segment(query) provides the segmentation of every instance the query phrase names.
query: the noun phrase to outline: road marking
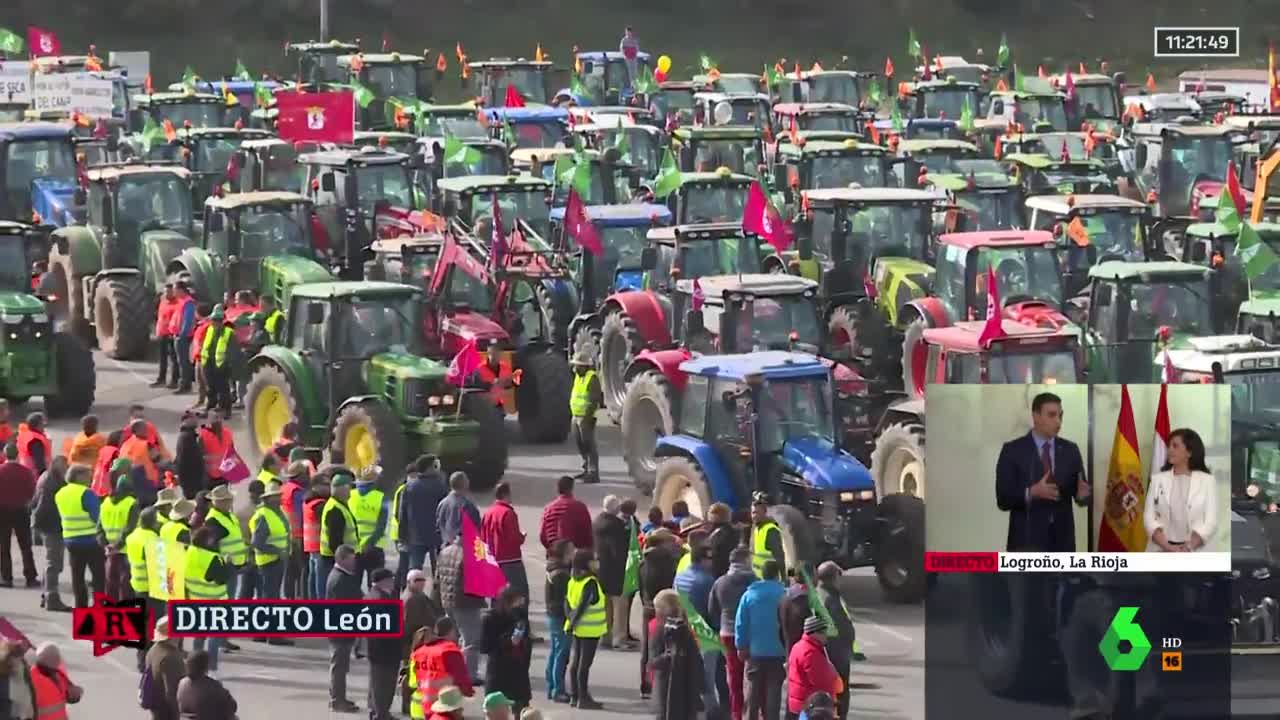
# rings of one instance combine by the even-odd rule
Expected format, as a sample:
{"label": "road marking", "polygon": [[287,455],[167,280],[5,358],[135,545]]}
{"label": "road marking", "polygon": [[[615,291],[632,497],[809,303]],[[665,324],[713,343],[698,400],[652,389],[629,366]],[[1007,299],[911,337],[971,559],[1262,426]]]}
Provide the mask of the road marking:
{"label": "road marking", "polygon": [[855,625],[859,626],[872,628],[898,639],[907,644],[914,644],[913,638],[901,632],[875,622],[869,620],[855,621]]}

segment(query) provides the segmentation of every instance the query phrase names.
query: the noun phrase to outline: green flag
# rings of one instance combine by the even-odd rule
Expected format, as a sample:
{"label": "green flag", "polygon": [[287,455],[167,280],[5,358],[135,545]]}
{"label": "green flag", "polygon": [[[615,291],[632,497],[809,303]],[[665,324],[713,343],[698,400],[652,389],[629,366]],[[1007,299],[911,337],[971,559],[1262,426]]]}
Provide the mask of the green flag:
{"label": "green flag", "polygon": [[802,567],[801,571],[806,590],[808,603],[812,614],[820,618],[826,624],[826,636],[835,637],[838,633],[835,622],[819,596],[814,583],[807,569]]}
{"label": "green flag", "polygon": [[647,95],[651,94],[657,90],[657,83],[652,68],[647,65],[641,65],[638,71],[638,75],[633,84],[634,93]]}
{"label": "green flag", "polygon": [[[1241,224],[1235,251],[1242,261],[1247,279],[1252,280],[1267,272],[1277,262],[1277,256],[1270,246],[1262,239],[1250,223],[1245,222]],[[1229,198],[1226,204],[1231,204]]]}
{"label": "green flag", "polygon": [[882,93],[879,80],[876,78],[871,78],[867,94],[868,101],[874,106],[878,106],[882,101]]}
{"label": "green flag", "polygon": [[557,156],[553,168],[553,181],[558,188],[571,186],[575,169],[575,163],[572,155],[565,153]]}
{"label": "green flag", "polygon": [[144,126],[141,132],[140,136],[144,153],[149,153],[153,144],[164,141],[164,132],[162,127],[156,123],[152,115],[148,113],[145,118]]}
{"label": "green flag", "polygon": [[584,203],[588,203],[591,196],[592,181],[590,160],[584,156],[576,153],[573,162],[573,173],[570,181],[572,189],[577,193]]}
{"label": "green flag", "polygon": [[679,189],[682,184],[682,176],[672,150],[668,147],[664,152],[662,163],[654,185],[654,193],[655,199],[662,199]]}
{"label": "green flag", "polygon": [[195,91],[195,85],[199,78],[191,66],[186,66],[181,79],[181,84],[183,88],[191,92]]}
{"label": "green flag", "polygon": [[1010,53],[1005,34],[1002,33],[1001,39],[996,58],[997,66],[1001,68],[1007,67]]}
{"label": "green flag", "polygon": [[518,144],[516,132],[511,124],[510,119],[504,113],[502,128],[503,142],[510,148],[515,148]]}
{"label": "green flag", "polygon": [[252,80],[252,77],[245,65],[238,58],[237,61],[233,78],[237,80],[241,80],[245,81]]}
{"label": "green flag", "polygon": [[24,45],[24,41],[22,37],[6,28],[0,28],[0,51],[10,55],[20,55],[23,51]]}
{"label": "green flag", "polygon": [[890,117],[893,131],[898,134],[901,135],[905,129],[904,121],[900,109],[896,103],[893,103],[893,107]]}
{"label": "green flag", "polygon": [[716,64],[707,54],[700,54],[699,59],[699,66],[704,73],[708,73],[716,68]]}
{"label": "green flag", "polygon": [[375,98],[374,92],[359,82],[353,82],[350,86],[353,92],[355,101],[359,107],[363,109],[368,107],[372,103]]}
{"label": "green flag", "polygon": [[723,653],[724,647],[717,632],[711,628],[704,618],[700,615],[685,593],[679,593],[679,598],[687,616],[689,626],[696,638],[699,648],[702,652],[709,652],[713,651]]}
{"label": "green flag", "polygon": [[614,139],[613,146],[618,152],[620,161],[626,163],[630,163],[629,152],[629,144],[624,126],[623,125],[621,116],[619,116],[616,129],[617,133]]}
{"label": "green flag", "polygon": [[919,58],[921,54],[921,47],[915,33],[914,28],[910,28],[907,46],[908,55],[913,58]]}
{"label": "green flag", "polygon": [[638,591],[639,583],[639,567],[641,560],[641,551],[635,525],[629,525],[628,532],[630,539],[624,574],[623,596],[627,596]]}
{"label": "green flag", "polygon": [[1025,91],[1025,78],[1024,76],[1016,64],[1014,66],[1014,85],[1013,90],[1018,91]]}
{"label": "green flag", "polygon": [[968,93],[963,98],[963,103],[959,120],[959,128],[966,132],[972,132],[974,128],[974,116]]}
{"label": "green flag", "polygon": [[482,159],[479,151],[450,134],[446,134],[443,152],[445,164],[460,164],[469,167],[478,163]]}
{"label": "green flag", "polygon": [[576,97],[588,98],[592,95],[576,74],[575,74],[570,77],[570,94]]}
{"label": "green flag", "polygon": [[261,107],[268,107],[274,99],[271,91],[265,86],[255,81],[253,89],[256,104]]}
{"label": "green flag", "polygon": [[1215,212],[1215,221],[1220,224],[1230,233],[1242,233],[1241,220],[1234,203],[1226,191],[1224,185],[1224,189],[1218,198],[1218,202]]}

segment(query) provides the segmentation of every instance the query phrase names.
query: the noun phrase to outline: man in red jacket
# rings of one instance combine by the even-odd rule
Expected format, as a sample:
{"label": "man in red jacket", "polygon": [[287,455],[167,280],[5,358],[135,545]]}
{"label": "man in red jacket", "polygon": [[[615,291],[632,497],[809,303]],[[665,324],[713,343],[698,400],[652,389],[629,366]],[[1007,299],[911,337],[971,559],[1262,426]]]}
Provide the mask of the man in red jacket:
{"label": "man in red jacket", "polygon": [[545,549],[549,551],[554,543],[561,538],[568,538],[576,549],[593,549],[593,521],[590,512],[584,503],[573,496],[574,478],[569,476],[561,476],[557,483],[558,497],[545,507],[542,515],[539,538]]}
{"label": "man in red jacket", "polygon": [[509,482],[499,482],[495,489],[495,502],[483,515],[480,529],[481,537],[493,554],[509,584],[518,590],[522,596],[528,599],[529,591],[527,575],[523,565],[521,548],[526,536],[520,529],[518,516],[510,501],[511,488]]}
{"label": "man in red jacket", "polygon": [[802,638],[791,648],[787,664],[787,719],[794,720],[804,709],[808,699],[814,692],[827,692],[835,696],[843,691],[842,682],[826,653],[826,622],[817,616],[811,616],[804,622]]}

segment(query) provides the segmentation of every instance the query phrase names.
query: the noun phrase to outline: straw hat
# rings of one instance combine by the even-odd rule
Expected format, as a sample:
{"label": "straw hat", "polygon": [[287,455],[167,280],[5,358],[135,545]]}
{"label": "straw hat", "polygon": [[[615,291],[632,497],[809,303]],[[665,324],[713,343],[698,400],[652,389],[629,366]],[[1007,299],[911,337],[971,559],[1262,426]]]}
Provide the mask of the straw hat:
{"label": "straw hat", "polygon": [[282,486],[280,482],[272,480],[267,484],[261,496],[264,497],[278,496],[282,495]]}
{"label": "straw hat", "polygon": [[175,503],[183,498],[182,493],[176,488],[163,488],[157,493],[157,497],[154,505],[158,507],[163,506],[171,506]]}
{"label": "straw hat", "polygon": [[584,366],[588,367],[594,364],[591,359],[590,354],[587,350],[583,349],[574,354],[571,364],[575,366]]}
{"label": "straw hat", "polygon": [[229,486],[225,484],[217,486],[208,492],[207,498],[211,501],[226,500],[232,500],[234,497]]}
{"label": "straw hat", "polygon": [[463,709],[464,703],[464,699],[460,690],[454,686],[449,686],[442,689],[437,697],[437,700],[431,705],[430,710],[437,713],[451,712]]}
{"label": "straw hat", "polygon": [[194,513],[196,509],[195,503],[189,500],[182,499],[174,503],[169,515],[169,519],[173,521],[184,521],[189,519]]}

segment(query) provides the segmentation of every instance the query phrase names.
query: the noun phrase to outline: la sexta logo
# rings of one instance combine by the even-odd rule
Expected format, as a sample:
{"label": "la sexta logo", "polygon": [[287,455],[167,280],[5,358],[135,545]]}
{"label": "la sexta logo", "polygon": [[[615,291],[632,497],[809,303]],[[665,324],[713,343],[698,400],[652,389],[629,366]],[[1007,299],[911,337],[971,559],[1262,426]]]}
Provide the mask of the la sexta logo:
{"label": "la sexta logo", "polygon": [[151,634],[151,621],[144,598],[116,601],[103,593],[94,593],[92,607],[74,609],[72,638],[76,640],[86,640],[93,643],[93,655],[97,657],[104,655],[119,647],[142,649]]}

